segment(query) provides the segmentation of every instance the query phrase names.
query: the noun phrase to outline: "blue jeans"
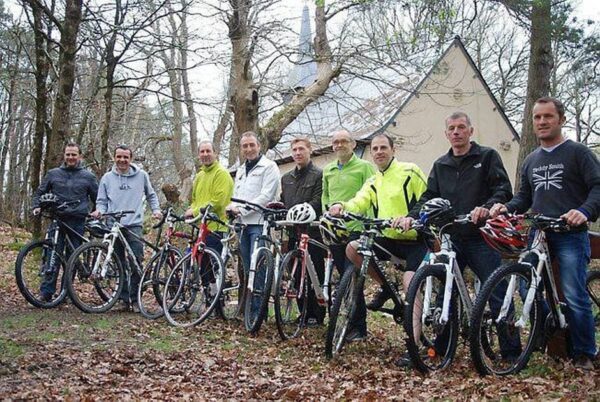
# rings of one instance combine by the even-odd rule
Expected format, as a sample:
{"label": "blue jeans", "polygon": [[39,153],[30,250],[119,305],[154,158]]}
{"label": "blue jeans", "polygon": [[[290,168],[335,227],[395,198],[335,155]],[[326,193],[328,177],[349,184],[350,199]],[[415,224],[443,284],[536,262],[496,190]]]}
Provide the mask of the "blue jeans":
{"label": "blue jeans", "polygon": [[[58,274],[58,263],[60,259],[56,257],[56,262],[53,267],[49,267],[44,274],[40,288],[40,293],[44,296],[50,296],[54,294],[56,290],[56,285]],[[66,263],[70,256],[72,251],[67,245],[64,231],[59,229],[58,224],[52,224],[48,230],[48,232],[52,237],[55,230],[59,230],[59,233],[55,247],[56,252],[63,255],[65,267],[66,269]],[[84,233],[85,222],[85,218],[62,218],[62,222],[69,226],[75,231],[81,235]],[[75,249],[81,245],[81,239],[75,235],[69,232],[68,235]]]}
{"label": "blue jeans", "polygon": [[[244,266],[245,274],[248,275],[250,268],[252,254],[254,251],[256,239],[262,234],[263,225],[247,225],[242,231],[240,238],[240,249]],[[263,272],[258,272],[254,279],[254,285],[257,290],[259,284],[264,283],[265,277]],[[257,299],[253,300],[252,309],[255,313],[259,308],[260,307]]]}
{"label": "blue jeans", "polygon": [[[454,238],[452,239],[457,255],[457,262],[462,270],[467,264],[480,280],[482,285],[501,264],[501,255],[486,244],[482,237],[474,237]],[[518,334],[510,336],[503,324],[498,324],[497,329],[498,333],[500,350],[503,357],[514,356],[518,356],[521,352],[520,340]],[[506,290],[506,283],[501,283],[494,291],[491,296],[490,302],[490,309],[495,316],[499,313]]]}
{"label": "blue jeans", "polygon": [[[141,279],[135,269],[132,269],[131,274],[131,282],[129,285],[126,277],[123,289],[121,293],[120,299],[127,303],[137,303],[138,286]],[[122,232],[132,250],[138,264],[143,268],[143,242],[124,230]],[[123,268],[125,265],[125,258],[124,247],[120,241],[115,242],[115,251],[118,257],[121,261]],[[126,228],[141,238],[143,234],[143,230],[141,226],[134,226]]]}
{"label": "blue jeans", "polygon": [[561,286],[568,306],[565,313],[570,329],[570,343],[574,356],[584,355],[593,358],[597,351],[595,343],[595,329],[591,303],[586,287],[586,278],[590,254],[590,245],[587,231],[565,233],[547,232],[547,239],[551,256],[553,260],[557,259],[559,265]]}

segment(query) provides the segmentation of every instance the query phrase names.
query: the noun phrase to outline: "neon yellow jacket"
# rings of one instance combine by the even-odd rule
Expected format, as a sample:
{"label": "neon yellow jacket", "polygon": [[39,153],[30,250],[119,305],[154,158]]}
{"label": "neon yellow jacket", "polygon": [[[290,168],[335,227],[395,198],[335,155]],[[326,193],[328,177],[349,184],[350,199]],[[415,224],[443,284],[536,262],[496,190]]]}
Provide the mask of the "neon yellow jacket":
{"label": "neon yellow jacket", "polygon": [[[201,208],[211,203],[214,211],[222,221],[226,222],[225,207],[230,204],[233,191],[233,180],[229,172],[216,161],[211,166],[202,166],[196,175],[193,184],[190,209],[191,208],[195,216],[198,215]],[[208,226],[211,231],[226,231],[227,228],[215,222],[210,222]]]}
{"label": "neon yellow jacket", "polygon": [[[343,203],[344,209],[350,212],[365,214],[371,207],[377,218],[393,218],[406,216],[411,208],[418,200],[427,188],[427,179],[421,169],[413,163],[399,162],[394,159],[385,171],[377,171],[375,175],[368,179],[354,197],[348,201]],[[383,233],[386,238],[408,240],[416,240],[417,234],[414,230],[403,232],[392,229],[386,229]]]}

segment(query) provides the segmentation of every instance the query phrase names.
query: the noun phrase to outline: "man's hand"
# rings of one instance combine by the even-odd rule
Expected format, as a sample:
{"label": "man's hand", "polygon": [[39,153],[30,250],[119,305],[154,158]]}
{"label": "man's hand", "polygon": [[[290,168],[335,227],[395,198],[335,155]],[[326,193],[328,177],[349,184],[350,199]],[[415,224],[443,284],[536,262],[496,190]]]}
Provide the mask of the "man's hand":
{"label": "man's hand", "polygon": [[566,213],[562,215],[560,217],[566,221],[568,225],[573,226],[579,226],[585,224],[588,220],[586,216],[580,211],[575,209],[571,209]]}
{"label": "man's hand", "polygon": [[338,216],[342,215],[344,209],[342,204],[338,203],[331,205],[328,212],[329,212],[330,215],[334,216]]}
{"label": "man's hand", "polygon": [[94,211],[90,214],[94,219],[100,219],[102,215],[100,211],[96,210]]}
{"label": "man's hand", "polygon": [[184,214],[184,218],[192,218],[194,216],[192,208],[188,208],[185,212]]}
{"label": "man's hand", "polygon": [[471,218],[471,223],[476,224],[481,221],[487,218],[490,214],[490,210],[484,207],[476,207],[470,212]]}
{"label": "man's hand", "polygon": [[163,216],[161,211],[155,211],[157,212],[153,212],[153,215],[152,213],[153,218],[157,220],[161,220]]}
{"label": "man's hand", "polygon": [[34,208],[32,211],[32,212],[34,216],[38,216],[41,212],[41,208],[37,207],[39,208]]}
{"label": "man's hand", "polygon": [[496,203],[490,208],[489,212],[490,218],[494,218],[501,214],[505,213],[509,212],[508,211],[505,205],[500,203]]}
{"label": "man's hand", "polygon": [[227,206],[226,210],[231,212],[232,213],[236,216],[239,216],[240,214],[240,209],[236,206],[232,204],[228,205],[230,206]]}
{"label": "man's hand", "polygon": [[411,229],[412,221],[413,223],[414,219],[410,217],[406,216],[407,217],[401,217],[395,218],[393,222],[392,223],[392,227],[395,228],[401,229],[403,231],[407,231]]}

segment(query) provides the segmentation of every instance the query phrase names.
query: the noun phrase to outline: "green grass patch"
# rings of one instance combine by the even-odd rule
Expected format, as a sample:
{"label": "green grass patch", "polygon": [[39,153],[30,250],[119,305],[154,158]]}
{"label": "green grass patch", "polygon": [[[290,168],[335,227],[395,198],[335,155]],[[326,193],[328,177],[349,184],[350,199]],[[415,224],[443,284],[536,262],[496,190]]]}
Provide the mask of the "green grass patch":
{"label": "green grass patch", "polygon": [[100,318],[92,324],[93,327],[98,329],[105,330],[110,329],[117,323],[113,320],[111,320],[104,318]]}
{"label": "green grass patch", "polygon": [[16,251],[20,251],[26,243],[24,242],[18,241],[14,241],[16,242],[8,243],[5,245],[8,250]]}
{"label": "green grass patch", "polygon": [[10,339],[0,337],[0,358],[5,359],[13,359],[22,355],[23,355],[24,351],[23,347],[17,343]]}
{"label": "green grass patch", "polygon": [[42,317],[38,309],[30,313],[21,313],[21,314],[6,318],[2,320],[2,326],[6,329],[19,329],[34,328],[40,321]]}
{"label": "green grass patch", "polygon": [[518,374],[522,378],[527,378],[533,376],[539,376],[543,377],[549,375],[552,371],[550,367],[545,364],[541,362],[532,362],[530,361],[527,367]]}
{"label": "green grass patch", "polygon": [[178,349],[178,345],[175,344],[171,339],[153,339],[148,342],[144,344],[145,348],[153,350],[161,351],[166,352],[170,352],[174,351]]}

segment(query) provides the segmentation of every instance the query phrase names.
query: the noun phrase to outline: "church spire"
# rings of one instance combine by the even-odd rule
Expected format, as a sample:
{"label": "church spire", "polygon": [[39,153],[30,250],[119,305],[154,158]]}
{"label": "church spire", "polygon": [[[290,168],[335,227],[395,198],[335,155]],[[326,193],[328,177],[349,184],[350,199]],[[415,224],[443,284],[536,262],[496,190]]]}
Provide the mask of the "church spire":
{"label": "church spire", "polygon": [[312,39],[312,33],[309,8],[305,0],[302,14],[299,41],[297,53],[297,59],[291,70],[287,81],[288,91],[285,97],[288,102],[295,91],[307,87],[315,81],[317,68],[314,58],[314,53]]}

